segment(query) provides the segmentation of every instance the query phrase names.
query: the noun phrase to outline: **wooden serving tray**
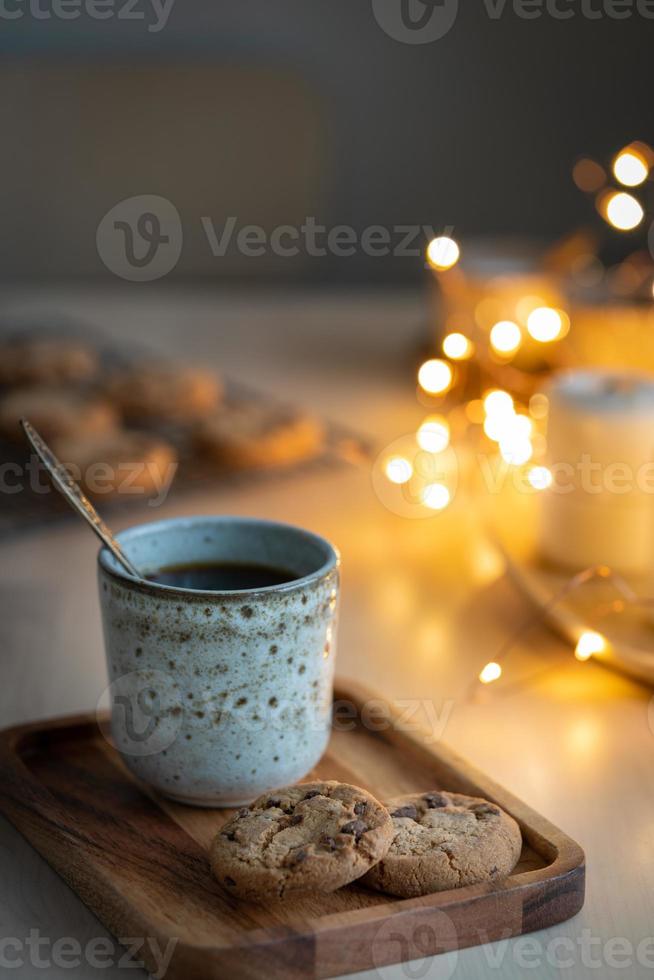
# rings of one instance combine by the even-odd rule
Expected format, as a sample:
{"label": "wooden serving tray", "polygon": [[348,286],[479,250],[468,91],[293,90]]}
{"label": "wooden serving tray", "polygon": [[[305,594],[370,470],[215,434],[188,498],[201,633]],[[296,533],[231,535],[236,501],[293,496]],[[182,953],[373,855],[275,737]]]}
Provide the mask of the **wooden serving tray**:
{"label": "wooden serving tray", "polygon": [[[210,840],[233,811],[194,809],[153,796],[130,776],[91,715],[17,726],[0,733],[0,809],[62,876],[116,937],[152,937],[163,950],[171,937],[178,940],[166,975],[169,980],[278,977],[330,977],[514,936],[561,922],[578,912],[584,901],[584,854],[578,845],[540,816],[442,745],[426,745],[424,740],[406,732],[400,711],[390,708],[392,722],[382,732],[377,711],[374,724],[364,725],[361,711],[372,696],[355,684],[340,682],[335,697],[353,704],[357,714],[350,731],[336,725],[327,751],[312,776],[356,783],[382,799],[403,793],[438,788],[486,797],[501,805],[519,821],[525,841],[521,859],[513,874],[504,881],[465,887],[409,900],[397,900],[352,884],[329,896],[312,895],[285,906],[244,904],[223,893],[210,874],[207,852]],[[140,954],[150,970],[149,945],[145,942]]]}

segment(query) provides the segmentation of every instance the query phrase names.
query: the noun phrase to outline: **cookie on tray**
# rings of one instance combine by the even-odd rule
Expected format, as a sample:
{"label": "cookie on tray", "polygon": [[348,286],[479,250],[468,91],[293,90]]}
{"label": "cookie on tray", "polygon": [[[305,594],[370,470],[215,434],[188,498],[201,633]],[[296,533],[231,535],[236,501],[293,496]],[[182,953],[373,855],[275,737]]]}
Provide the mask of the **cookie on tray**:
{"label": "cookie on tray", "polygon": [[111,431],[117,426],[117,416],[111,405],[102,399],[60,388],[18,388],[7,393],[0,400],[0,434],[14,442],[24,442],[24,437],[19,422],[22,417],[26,417],[47,442],[66,437],[94,437]]}
{"label": "cookie on tray", "polygon": [[412,897],[486,881],[495,881],[510,874],[519,859],[522,843],[520,830],[515,820],[494,804],[482,799],[454,793],[433,791],[399,797],[387,802],[394,826],[393,842],[384,858],[364,876],[363,883],[376,889],[400,897]]}
{"label": "cookie on tray", "polygon": [[202,418],[215,410],[221,401],[223,392],[222,385],[213,373],[199,368],[156,364],[144,364],[111,377],[106,386],[107,395],[125,418],[133,422],[151,422],[164,421],[184,423]]}
{"label": "cookie on tray", "polygon": [[87,381],[95,376],[98,370],[98,357],[95,351],[81,342],[63,339],[26,339],[9,340],[0,344],[0,384],[11,385],[34,385],[41,384],[52,385]]}
{"label": "cookie on tray", "polygon": [[198,425],[195,434],[195,443],[198,450],[222,465],[232,469],[287,466],[314,458],[321,452],[324,444],[324,429],[318,420],[291,409],[272,407],[254,402],[227,406]]}
{"label": "cookie on tray", "polygon": [[52,447],[62,463],[69,468],[74,479],[82,484],[86,491],[93,496],[125,495],[148,496],[159,495],[169,487],[177,468],[177,454],[174,448],[165,440],[147,433],[119,430],[96,437],[71,437],[53,440]]}
{"label": "cookie on tray", "polygon": [[304,783],[264,794],[248,807],[242,809],[222,827],[212,844],[210,857],[213,873],[226,891],[240,898],[264,902],[274,898],[282,899],[305,892],[329,893],[358,878],[384,856],[393,837],[393,823],[386,808],[367,792],[355,786],[334,781]]}

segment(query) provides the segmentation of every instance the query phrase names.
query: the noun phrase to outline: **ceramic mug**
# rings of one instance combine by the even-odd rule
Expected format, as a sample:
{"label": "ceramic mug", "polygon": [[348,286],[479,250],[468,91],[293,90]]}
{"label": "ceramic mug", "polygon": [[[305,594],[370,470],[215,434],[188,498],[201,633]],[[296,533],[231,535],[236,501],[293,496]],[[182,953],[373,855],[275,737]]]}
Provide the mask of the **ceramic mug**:
{"label": "ceramic mug", "polygon": [[297,781],[310,771],[326,749],[330,731],[340,559],[335,549],[318,535],[286,524],[237,517],[198,517],[167,520],[137,526],[116,535],[127,555],[145,577],[171,565],[219,562],[255,563],[287,569],[297,577],[281,584],[247,590],[206,592],[136,580],[127,574],[105,547],[98,557],[99,588],[109,677],[112,739],[130,771],[162,794],[192,805],[234,807],[248,802],[269,789]]}

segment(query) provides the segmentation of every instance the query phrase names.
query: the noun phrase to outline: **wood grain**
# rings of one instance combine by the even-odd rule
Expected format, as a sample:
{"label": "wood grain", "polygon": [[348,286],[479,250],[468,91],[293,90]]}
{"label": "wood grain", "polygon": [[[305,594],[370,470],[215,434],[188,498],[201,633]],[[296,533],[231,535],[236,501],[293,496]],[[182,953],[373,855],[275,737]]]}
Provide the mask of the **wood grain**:
{"label": "wood grain", "polygon": [[467,887],[409,900],[392,899],[353,884],[328,897],[313,896],[278,907],[248,906],[224,894],[212,878],[207,858],[208,842],[232,811],[194,809],[152,796],[129,775],[113,748],[103,738],[92,716],[18,726],[0,733],[0,809],[73,888],[116,936],[150,937],[165,945],[172,936],[178,941],[167,975],[170,980],[189,977],[328,977],[517,935],[565,920],[581,909],[584,897],[584,855],[578,845],[540,816],[442,745],[426,745],[419,736],[399,730],[399,713],[389,709],[392,724],[381,731],[371,731],[361,723],[361,709],[371,695],[358,685],[341,683],[336,696],[353,702],[358,717],[352,731],[334,731],[330,745],[313,776],[351,781],[382,796],[437,787],[487,797],[507,809],[520,823],[525,844],[518,867],[506,881]]}

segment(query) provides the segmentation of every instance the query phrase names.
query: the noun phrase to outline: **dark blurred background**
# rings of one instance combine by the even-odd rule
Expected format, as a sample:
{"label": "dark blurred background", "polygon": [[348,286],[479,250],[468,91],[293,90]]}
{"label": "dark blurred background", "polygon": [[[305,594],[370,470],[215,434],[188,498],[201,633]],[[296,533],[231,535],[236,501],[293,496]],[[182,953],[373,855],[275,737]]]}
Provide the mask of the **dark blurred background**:
{"label": "dark blurred background", "polygon": [[[95,249],[98,222],[118,202],[133,195],[157,194],[173,202],[183,220],[184,248],[173,278],[352,283],[410,283],[424,274],[414,257],[372,257],[357,249],[353,256],[245,256],[232,247],[222,259],[212,256],[200,218],[209,216],[219,232],[228,216],[269,230],[281,224],[301,225],[306,215],[329,227],[345,223],[360,232],[367,226],[429,225],[458,235],[526,235],[553,240],[584,220],[593,208],[571,181],[571,166],[585,152],[605,161],[626,141],[651,138],[651,74],[654,25],[634,8],[626,19],[584,17],[579,3],[559,2],[576,12],[570,20],[520,18],[508,1],[500,18],[492,19],[482,1],[461,3],[452,30],[434,43],[405,44],[387,35],[376,20],[370,0],[177,0],[160,31],[150,0],[142,0],[125,15],[144,19],[39,18],[24,0],[3,0],[3,10],[24,15],[0,21],[0,121],[2,136],[0,276],[7,281],[111,276]],[[126,2],[116,0],[114,15]]]}

